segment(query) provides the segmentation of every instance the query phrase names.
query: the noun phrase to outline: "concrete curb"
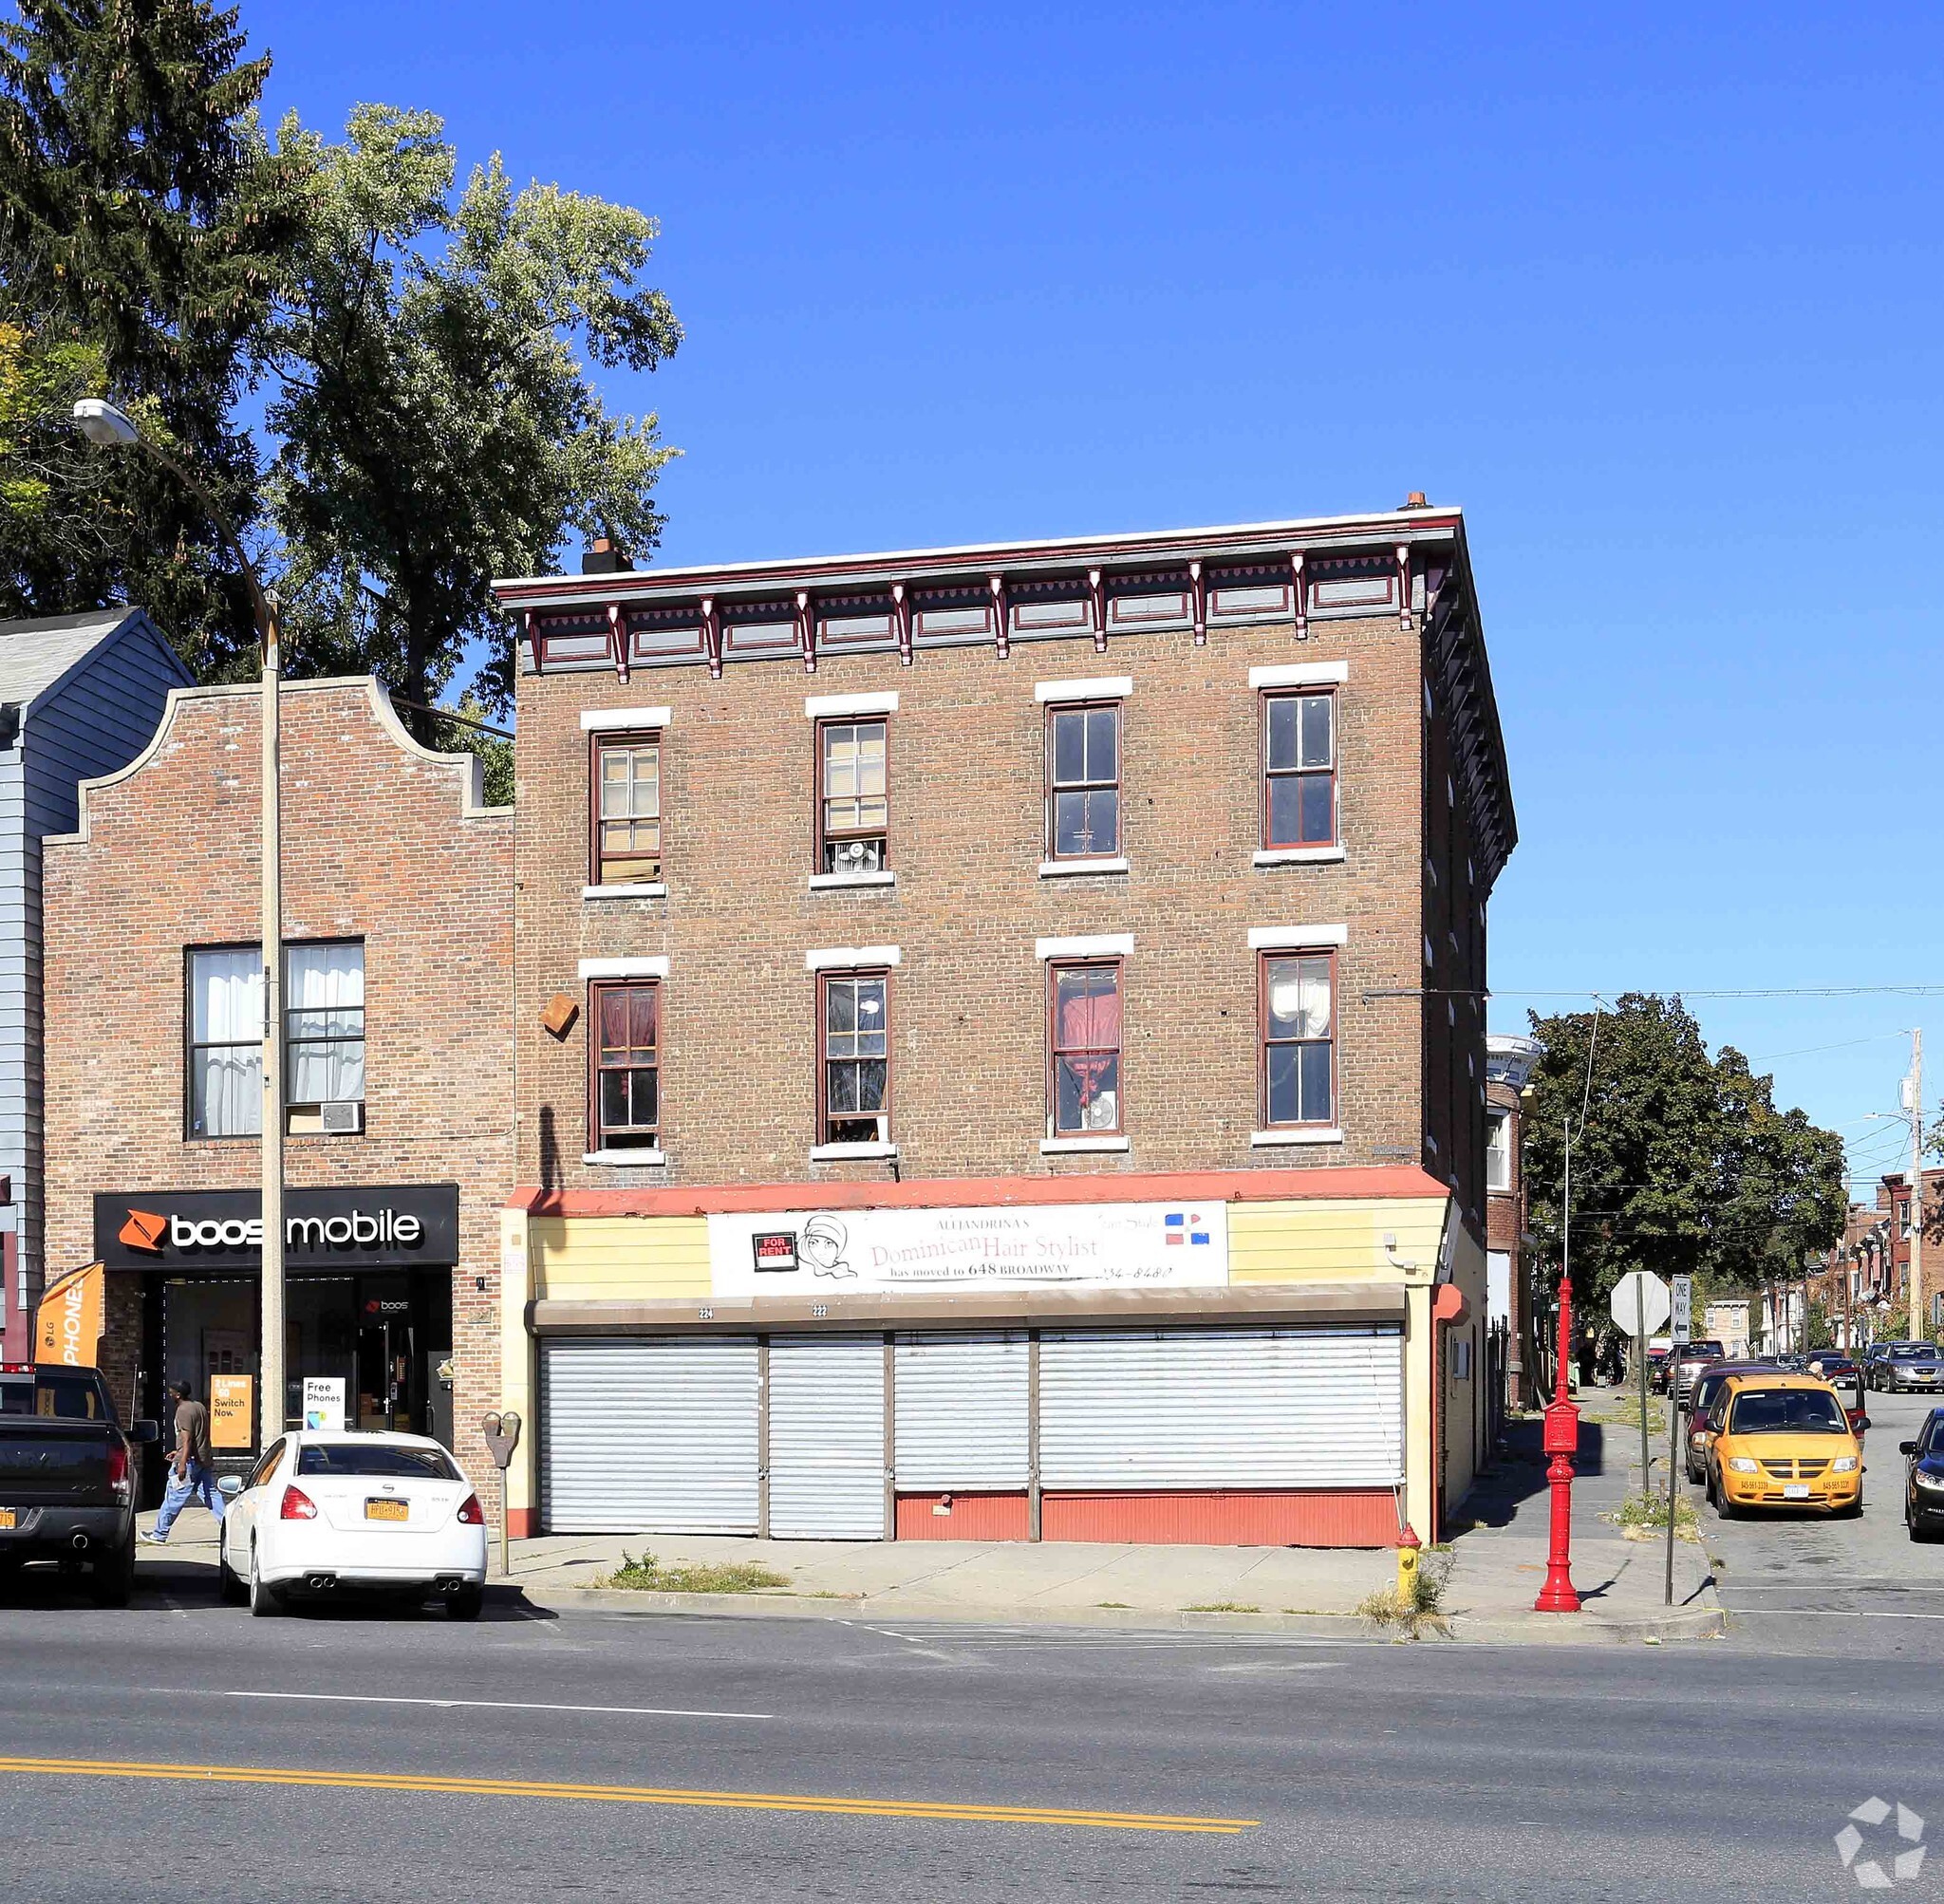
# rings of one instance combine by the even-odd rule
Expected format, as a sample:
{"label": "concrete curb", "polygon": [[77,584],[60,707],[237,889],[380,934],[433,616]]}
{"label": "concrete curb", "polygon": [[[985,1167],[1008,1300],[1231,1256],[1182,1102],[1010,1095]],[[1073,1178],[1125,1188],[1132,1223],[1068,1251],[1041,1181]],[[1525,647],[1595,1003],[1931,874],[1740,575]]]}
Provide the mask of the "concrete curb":
{"label": "concrete curb", "polygon": [[[942,1601],[875,1601],[864,1596],[823,1597],[769,1594],[679,1594],[492,1582],[487,1589],[492,1599],[557,1614],[596,1613],[640,1617],[675,1615],[835,1621],[857,1624],[944,1623],[1115,1631],[1263,1634],[1375,1642],[1399,1637],[1356,1614],[1236,1614],[1134,1608],[1022,1606],[990,1607]],[[1619,1645],[1714,1637],[1726,1630],[1726,1615],[1717,1608],[1695,1608],[1637,1619],[1605,1619],[1596,1615],[1449,1615],[1446,1633],[1426,1633],[1427,1643]]]}

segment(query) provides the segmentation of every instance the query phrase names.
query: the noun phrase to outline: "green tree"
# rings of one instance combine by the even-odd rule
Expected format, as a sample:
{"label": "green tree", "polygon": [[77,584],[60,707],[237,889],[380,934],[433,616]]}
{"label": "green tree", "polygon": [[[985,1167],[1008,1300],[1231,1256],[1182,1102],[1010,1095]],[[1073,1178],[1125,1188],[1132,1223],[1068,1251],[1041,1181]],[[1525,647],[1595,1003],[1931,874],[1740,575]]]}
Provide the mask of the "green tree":
{"label": "green tree", "polygon": [[51,613],[136,599],[153,610],[197,672],[219,675],[254,643],[248,599],[201,505],[150,457],[91,455],[74,437],[67,412],[84,381],[136,411],[247,528],[256,513],[258,457],[234,412],[272,296],[287,271],[302,213],[297,170],[266,143],[254,116],[270,61],[249,60],[235,12],[201,0],[22,0],[0,26],[0,320],[22,336],[10,390],[24,403],[6,424],[2,481],[29,503],[0,517],[0,608],[12,613]]}
{"label": "green tree", "polygon": [[376,672],[411,702],[431,703],[482,644],[490,655],[473,683],[481,705],[497,711],[511,700],[511,663],[488,585],[494,576],[545,568],[570,531],[612,533],[635,552],[652,548],[663,525],[652,497],[659,472],[676,452],[659,443],[657,418],[610,418],[589,382],[580,352],[601,366],[651,369],[678,346],[682,332],[663,293],[639,284],[659,228],[644,213],[535,183],[514,193],[495,155],[455,197],[456,156],[436,115],[364,104],[336,146],[287,121],[280,143],[308,169],[310,208],[297,276],[271,334],[268,360],[280,383],[267,418],[281,440],[269,492],[284,551],[286,623],[306,669]]}
{"label": "green tree", "polygon": [[1751,1074],[1746,1060],[1730,1047],[1711,1060],[1698,1023],[1679,999],[1629,993],[1610,1011],[1531,1017],[1532,1034],[1542,1045],[1523,1137],[1531,1228],[1554,1261],[1559,1260],[1566,1124],[1572,1122],[1572,1269],[1576,1297],[1598,1318],[1617,1279],[1635,1269],[1696,1276],[1697,1292],[1745,1290],[1798,1274],[1807,1252],[1830,1245],[1841,1233],[1846,1208],[1841,1139],[1811,1125],[1801,1111],[1776,1111],[1770,1078]]}

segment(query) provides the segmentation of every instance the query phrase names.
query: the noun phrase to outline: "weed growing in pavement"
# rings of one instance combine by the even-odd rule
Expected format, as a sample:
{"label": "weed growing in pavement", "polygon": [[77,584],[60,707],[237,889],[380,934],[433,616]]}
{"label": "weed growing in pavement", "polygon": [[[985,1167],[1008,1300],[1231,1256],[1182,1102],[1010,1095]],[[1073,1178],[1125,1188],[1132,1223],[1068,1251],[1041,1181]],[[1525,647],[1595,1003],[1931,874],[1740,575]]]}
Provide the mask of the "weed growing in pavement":
{"label": "weed growing in pavement", "polygon": [[[1637,1434],[1640,1425],[1641,1408],[1637,1393],[1609,1408],[1586,1408],[1581,1410],[1581,1422],[1607,1427],[1631,1428]],[[1647,1418],[1650,1434],[1664,1434],[1666,1428],[1665,1403],[1658,1398],[1649,1397]]]}
{"label": "weed growing in pavement", "polygon": [[1401,1596],[1393,1586],[1369,1595],[1355,1609],[1358,1615],[1404,1638],[1416,1639],[1428,1632],[1449,1633],[1449,1626],[1442,1604],[1451,1564],[1449,1550],[1427,1552],[1413,1575],[1409,1596]]}
{"label": "weed growing in pavement", "polygon": [[1190,1605],[1182,1610],[1190,1613],[1212,1613],[1257,1614],[1262,1611],[1262,1607],[1253,1604],[1231,1602],[1215,1602]]}
{"label": "weed growing in pavement", "polygon": [[[1666,1495],[1657,1491],[1647,1495],[1629,1494],[1609,1519],[1620,1527],[1624,1538],[1635,1540],[1649,1540],[1657,1532],[1664,1535],[1668,1522],[1668,1503]],[[1684,1496],[1675,1499],[1675,1533],[1677,1538],[1699,1543],[1698,1518],[1693,1507]]]}
{"label": "weed growing in pavement", "polygon": [[732,1594],[790,1587],[788,1577],[756,1563],[680,1563],[664,1568],[650,1552],[630,1558],[624,1548],[623,1564],[610,1575],[596,1579],[595,1586],[626,1590],[701,1594]]}

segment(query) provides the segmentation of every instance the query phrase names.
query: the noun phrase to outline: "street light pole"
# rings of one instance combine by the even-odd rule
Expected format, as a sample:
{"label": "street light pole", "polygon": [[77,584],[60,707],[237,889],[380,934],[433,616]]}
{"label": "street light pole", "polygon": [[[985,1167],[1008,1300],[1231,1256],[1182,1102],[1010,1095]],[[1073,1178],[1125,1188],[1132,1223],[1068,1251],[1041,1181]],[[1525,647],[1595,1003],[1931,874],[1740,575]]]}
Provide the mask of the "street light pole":
{"label": "street light pole", "polygon": [[196,475],[168,451],[143,436],[134,420],[105,400],[90,398],[75,402],[72,420],[89,442],[99,448],[141,447],[168,468],[202,504],[244,578],[262,653],[261,753],[261,936],[264,1012],[262,1032],[260,1359],[258,1402],[260,1447],[266,1447],[283,1433],[286,1421],[283,1147],[284,1131],[280,798],[280,637],[276,612],[229,515]]}

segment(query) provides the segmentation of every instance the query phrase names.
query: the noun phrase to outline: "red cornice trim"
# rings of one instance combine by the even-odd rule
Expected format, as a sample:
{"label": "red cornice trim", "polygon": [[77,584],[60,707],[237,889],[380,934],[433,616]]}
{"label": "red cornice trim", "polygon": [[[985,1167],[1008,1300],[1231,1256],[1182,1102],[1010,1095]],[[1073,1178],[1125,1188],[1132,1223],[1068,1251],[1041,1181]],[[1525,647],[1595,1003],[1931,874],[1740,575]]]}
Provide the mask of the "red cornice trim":
{"label": "red cornice trim", "polygon": [[505,1207],[539,1216],[623,1216],[660,1217],[810,1209],[972,1207],[1122,1203],[1449,1198],[1449,1189],[1414,1165],[1309,1169],[928,1180],[896,1183],[792,1183],[741,1185],[714,1185],[650,1189],[548,1189],[526,1185],[514,1192]]}

